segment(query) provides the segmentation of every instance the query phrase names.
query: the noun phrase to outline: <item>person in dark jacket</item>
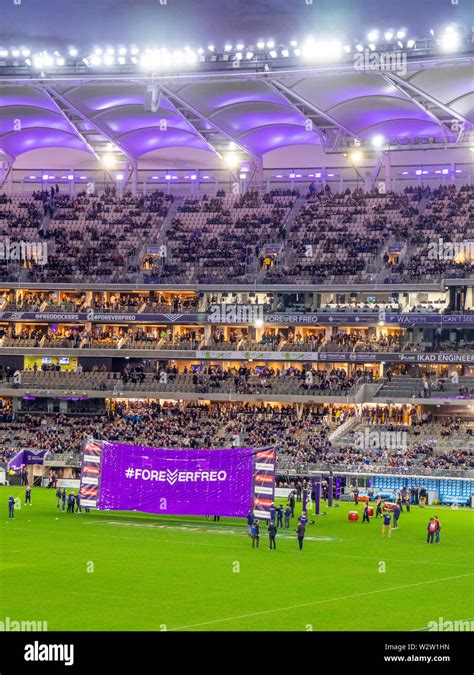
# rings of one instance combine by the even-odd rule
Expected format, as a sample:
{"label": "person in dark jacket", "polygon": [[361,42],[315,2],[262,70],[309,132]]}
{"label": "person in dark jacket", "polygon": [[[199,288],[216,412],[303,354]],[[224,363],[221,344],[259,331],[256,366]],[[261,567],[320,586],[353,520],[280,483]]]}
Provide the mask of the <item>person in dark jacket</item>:
{"label": "person in dark jacket", "polygon": [[366,522],[368,523],[370,522],[369,515],[369,506],[368,501],[364,506],[362,523]]}
{"label": "person in dark jacket", "polygon": [[13,519],[14,518],[15,500],[13,496],[10,496],[8,499],[8,517]]}
{"label": "person in dark jacket", "polygon": [[248,514],[247,515],[247,520],[248,536],[252,538],[252,526],[254,522],[255,518],[252,510],[249,510]]}
{"label": "person in dark jacket", "polygon": [[287,505],[284,512],[285,520],[285,524],[284,525],[285,529],[289,529],[290,525],[291,513],[291,508],[289,504],[287,504]]}
{"label": "person in dark jacket", "polygon": [[303,548],[303,542],[305,534],[305,528],[304,524],[300,521],[298,524],[296,531],[298,540],[299,548],[300,552]]}
{"label": "person in dark jacket", "polygon": [[382,499],[380,496],[377,498],[376,507],[376,518],[381,517],[383,517],[382,508]]}
{"label": "person in dark jacket", "polygon": [[295,496],[293,491],[289,496],[289,504],[291,511],[291,517],[294,517],[295,501]]}
{"label": "person in dark jacket", "polygon": [[283,507],[281,504],[277,507],[276,511],[277,515],[277,528],[279,527],[283,527]]}
{"label": "person in dark jacket", "polygon": [[268,525],[269,545],[271,551],[272,548],[276,550],[276,539],[277,529],[276,525],[274,521],[270,521]]}

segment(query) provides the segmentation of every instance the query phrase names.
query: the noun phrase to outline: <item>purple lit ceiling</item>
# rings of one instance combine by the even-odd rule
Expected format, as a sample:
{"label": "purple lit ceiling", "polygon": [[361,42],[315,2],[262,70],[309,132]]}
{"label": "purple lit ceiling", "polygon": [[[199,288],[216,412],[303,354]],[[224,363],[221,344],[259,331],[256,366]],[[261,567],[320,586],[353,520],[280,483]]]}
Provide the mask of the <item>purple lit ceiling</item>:
{"label": "purple lit ceiling", "polygon": [[48,94],[39,86],[15,85],[0,85],[0,149],[7,153],[12,158],[30,150],[52,147],[62,147],[90,152],[87,146],[77,134],[75,128],[63,114]]}
{"label": "purple lit ceiling", "polygon": [[[179,147],[221,153],[232,142],[255,158],[276,149],[291,146],[315,146],[327,142],[327,133],[350,135],[363,139],[378,134],[390,139],[407,141],[419,138],[452,139],[445,120],[452,113],[474,124],[474,98],[471,68],[463,64],[442,68],[424,68],[404,74],[349,71],[284,74],[266,73],[260,77],[240,76],[167,80],[165,84],[157,83],[160,90],[158,111],[146,111],[147,81],[134,80],[73,82],[0,85],[0,146],[12,159],[30,150],[57,147],[98,153],[98,143],[113,143],[129,157],[138,159],[153,151]],[[308,127],[308,117],[317,123]]]}

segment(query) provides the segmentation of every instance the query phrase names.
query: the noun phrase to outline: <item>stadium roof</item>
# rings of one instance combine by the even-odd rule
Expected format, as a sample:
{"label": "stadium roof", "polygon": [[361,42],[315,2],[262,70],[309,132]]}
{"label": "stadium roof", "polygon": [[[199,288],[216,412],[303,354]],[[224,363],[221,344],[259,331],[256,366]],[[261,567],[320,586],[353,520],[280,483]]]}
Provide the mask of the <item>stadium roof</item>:
{"label": "stadium roof", "polygon": [[291,68],[272,72],[187,73],[173,78],[165,77],[87,75],[38,79],[3,78],[0,82],[0,148],[11,161],[32,149],[65,148],[93,153],[97,157],[111,149],[119,152],[133,162],[154,151],[178,147],[202,150],[219,155],[233,147],[255,160],[273,150],[290,146],[320,146],[329,151],[338,151],[348,142],[370,143],[376,136],[384,146],[407,146],[414,143],[455,143],[463,139],[474,123],[474,94],[472,90],[472,56],[408,62],[405,73],[386,70],[356,69],[353,64],[314,69]]}

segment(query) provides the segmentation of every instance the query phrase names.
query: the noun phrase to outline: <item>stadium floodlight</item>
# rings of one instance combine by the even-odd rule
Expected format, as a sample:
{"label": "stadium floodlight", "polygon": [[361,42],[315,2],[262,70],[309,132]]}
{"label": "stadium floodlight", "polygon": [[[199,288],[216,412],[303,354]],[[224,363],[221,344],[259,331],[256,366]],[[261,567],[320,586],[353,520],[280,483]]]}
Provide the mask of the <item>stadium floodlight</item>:
{"label": "stadium floodlight", "polygon": [[48,52],[43,52],[41,56],[42,62],[43,67],[50,67],[54,64],[52,56],[47,53]]}
{"label": "stadium floodlight", "polygon": [[56,65],[60,67],[64,66],[65,64],[65,59],[62,57],[58,57],[56,60]]}
{"label": "stadium floodlight", "polygon": [[108,154],[103,156],[102,157],[102,163],[106,168],[110,168],[114,167],[116,163],[116,158],[112,155]]}
{"label": "stadium floodlight", "polygon": [[28,57],[26,60],[25,58],[25,63],[27,66],[31,66],[32,63],[30,59]]}
{"label": "stadium floodlight", "polygon": [[12,57],[15,58],[19,58],[20,56],[20,51],[17,49],[13,49],[12,52]]}
{"label": "stadium floodlight", "polygon": [[8,50],[2,49],[0,51],[0,58],[7,58],[8,56]]}
{"label": "stadium floodlight", "polygon": [[372,145],[377,148],[378,148],[382,147],[385,143],[385,138],[380,134],[376,134],[378,135],[373,136],[371,140]]}
{"label": "stadium floodlight", "polygon": [[296,40],[291,40],[290,45],[290,46],[294,48],[298,46],[298,41]]}
{"label": "stadium floodlight", "polygon": [[345,53],[350,53],[351,51],[351,46],[347,44],[345,45],[344,45],[343,49]]}
{"label": "stadium floodlight", "polygon": [[396,35],[397,39],[402,40],[404,39],[406,35],[406,31],[402,29],[398,31],[397,31]]}
{"label": "stadium floodlight", "polygon": [[397,42],[397,46],[398,45],[400,49],[403,49],[403,45],[404,46],[402,41],[398,40]]}
{"label": "stadium floodlight", "polygon": [[371,42],[370,42],[368,46],[371,51],[375,51],[376,50],[376,46],[375,43]]}
{"label": "stadium floodlight", "polygon": [[130,60],[132,64],[136,65],[138,62],[138,58],[136,56],[132,56]]}
{"label": "stadium floodlight", "polygon": [[357,43],[355,47],[358,52],[363,52],[364,50],[364,48],[362,44],[361,43]]}
{"label": "stadium floodlight", "polygon": [[243,50],[245,45],[241,42],[239,42],[236,46],[236,50],[241,51]]}
{"label": "stadium floodlight", "polygon": [[111,47],[108,47],[106,51],[107,54],[112,56],[115,55],[115,49]]}
{"label": "stadium floodlight", "polygon": [[22,49],[21,54],[23,57],[27,58],[31,55],[31,51],[28,49]]}
{"label": "stadium floodlight", "polygon": [[139,54],[139,49],[137,47],[133,46],[132,46],[130,50],[130,53],[135,56]]}
{"label": "stadium floodlight", "polygon": [[283,49],[281,53],[284,58],[285,58],[289,57],[289,51],[287,49]]}
{"label": "stadium floodlight", "polygon": [[384,38],[387,42],[391,42],[394,36],[394,33],[391,31],[386,31],[384,34]]}
{"label": "stadium floodlight", "polygon": [[350,159],[353,164],[356,164],[360,162],[363,158],[363,157],[362,153],[358,150],[354,150],[349,156]]}
{"label": "stadium floodlight", "polygon": [[113,65],[114,59],[112,55],[108,54],[107,53],[104,57],[104,64],[108,66],[109,66]]}
{"label": "stadium floodlight", "polygon": [[310,43],[306,43],[303,52],[304,58],[312,60],[324,60],[336,58],[341,54],[341,44],[336,40],[331,41],[325,41]]}
{"label": "stadium floodlight", "polygon": [[127,48],[123,47],[120,47],[118,51],[119,55],[124,56],[127,54]]}
{"label": "stadium floodlight", "polygon": [[301,56],[302,52],[300,48],[296,48],[295,50],[294,48],[294,55],[298,57]]}
{"label": "stadium floodlight", "polygon": [[274,50],[270,50],[269,54],[271,58],[276,58],[277,56],[277,54],[276,50],[272,49]]}
{"label": "stadium floodlight", "polygon": [[224,51],[226,52],[230,52],[232,49],[232,45],[228,43],[224,47]]}
{"label": "stadium floodlight", "polygon": [[70,47],[68,51],[70,56],[74,58],[75,57],[77,57],[78,53],[78,52],[77,48],[73,47]]}
{"label": "stadium floodlight", "polygon": [[246,58],[247,60],[251,60],[254,56],[254,53],[252,51],[248,51],[246,54]]}
{"label": "stadium floodlight", "polygon": [[204,49],[201,47],[200,46],[197,50],[197,54],[200,55],[202,55],[204,53]]}
{"label": "stadium floodlight", "polygon": [[92,66],[96,67],[101,65],[102,64],[102,60],[100,56],[95,54],[94,53],[91,57],[90,62]]}
{"label": "stadium floodlight", "polygon": [[235,59],[239,61],[242,60],[243,56],[242,51],[241,53],[240,51],[235,54]]}
{"label": "stadium floodlight", "polygon": [[375,42],[378,38],[379,34],[378,30],[374,29],[369,32],[367,37],[368,37],[369,42]]}
{"label": "stadium floodlight", "polygon": [[208,46],[208,51],[213,52],[215,51],[215,49],[214,45],[210,44]]}
{"label": "stadium floodlight", "polygon": [[101,56],[103,52],[102,48],[98,47],[97,46],[94,50],[94,54],[98,56]]}
{"label": "stadium floodlight", "polygon": [[458,34],[452,26],[448,26],[441,37],[440,41],[440,45],[443,51],[447,52],[451,52],[455,51],[459,46],[460,39]]}
{"label": "stadium floodlight", "polygon": [[275,44],[274,40],[270,39],[272,40],[267,41],[267,45],[266,45],[268,49],[273,49],[275,45]]}
{"label": "stadium floodlight", "polygon": [[412,49],[415,45],[416,43],[414,39],[409,39],[406,44],[407,48]]}
{"label": "stadium floodlight", "polygon": [[234,152],[229,152],[224,156],[224,160],[226,164],[229,169],[236,169],[237,167],[240,163],[240,159],[238,155]]}
{"label": "stadium floodlight", "polygon": [[257,43],[257,47],[259,50],[263,50],[265,48],[265,44],[264,41],[260,40]]}
{"label": "stadium floodlight", "polygon": [[119,56],[117,60],[119,65],[125,65],[126,61],[125,57],[123,56]]}

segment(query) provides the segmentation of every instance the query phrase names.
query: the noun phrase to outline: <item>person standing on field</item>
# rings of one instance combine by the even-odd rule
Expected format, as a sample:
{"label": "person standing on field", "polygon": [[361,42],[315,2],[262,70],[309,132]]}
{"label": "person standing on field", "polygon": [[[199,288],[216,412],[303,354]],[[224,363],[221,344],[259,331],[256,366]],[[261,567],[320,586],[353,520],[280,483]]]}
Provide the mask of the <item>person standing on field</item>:
{"label": "person standing on field", "polygon": [[276,551],[276,541],[277,527],[274,521],[271,520],[268,525],[269,543],[270,550],[275,549]]}
{"label": "person standing on field", "polygon": [[391,516],[389,511],[387,511],[383,517],[382,534],[382,539],[385,535],[385,532],[389,533],[388,534],[388,538],[391,538]]}
{"label": "person standing on field", "polygon": [[299,550],[301,551],[303,548],[303,544],[305,533],[305,525],[300,521],[298,524],[296,531],[298,540]]}
{"label": "person standing on field", "polygon": [[252,525],[251,534],[252,544],[252,548],[258,548],[259,546],[259,524],[258,520],[255,520]]}
{"label": "person standing on field", "polygon": [[427,542],[428,544],[432,544],[434,542],[434,538],[437,527],[436,525],[435,518],[431,516],[429,523],[428,522],[427,535]]}
{"label": "person standing on field", "polygon": [[284,527],[285,529],[289,529],[290,525],[291,512],[291,508],[289,504],[287,504],[287,505],[284,512]]}
{"label": "person standing on field", "polygon": [[368,523],[370,522],[369,515],[369,506],[368,501],[364,506],[362,523],[366,522]]}
{"label": "person standing on field", "polygon": [[439,543],[440,541],[440,533],[441,527],[439,519],[436,515],[434,517],[436,526],[435,535],[435,543]]}

